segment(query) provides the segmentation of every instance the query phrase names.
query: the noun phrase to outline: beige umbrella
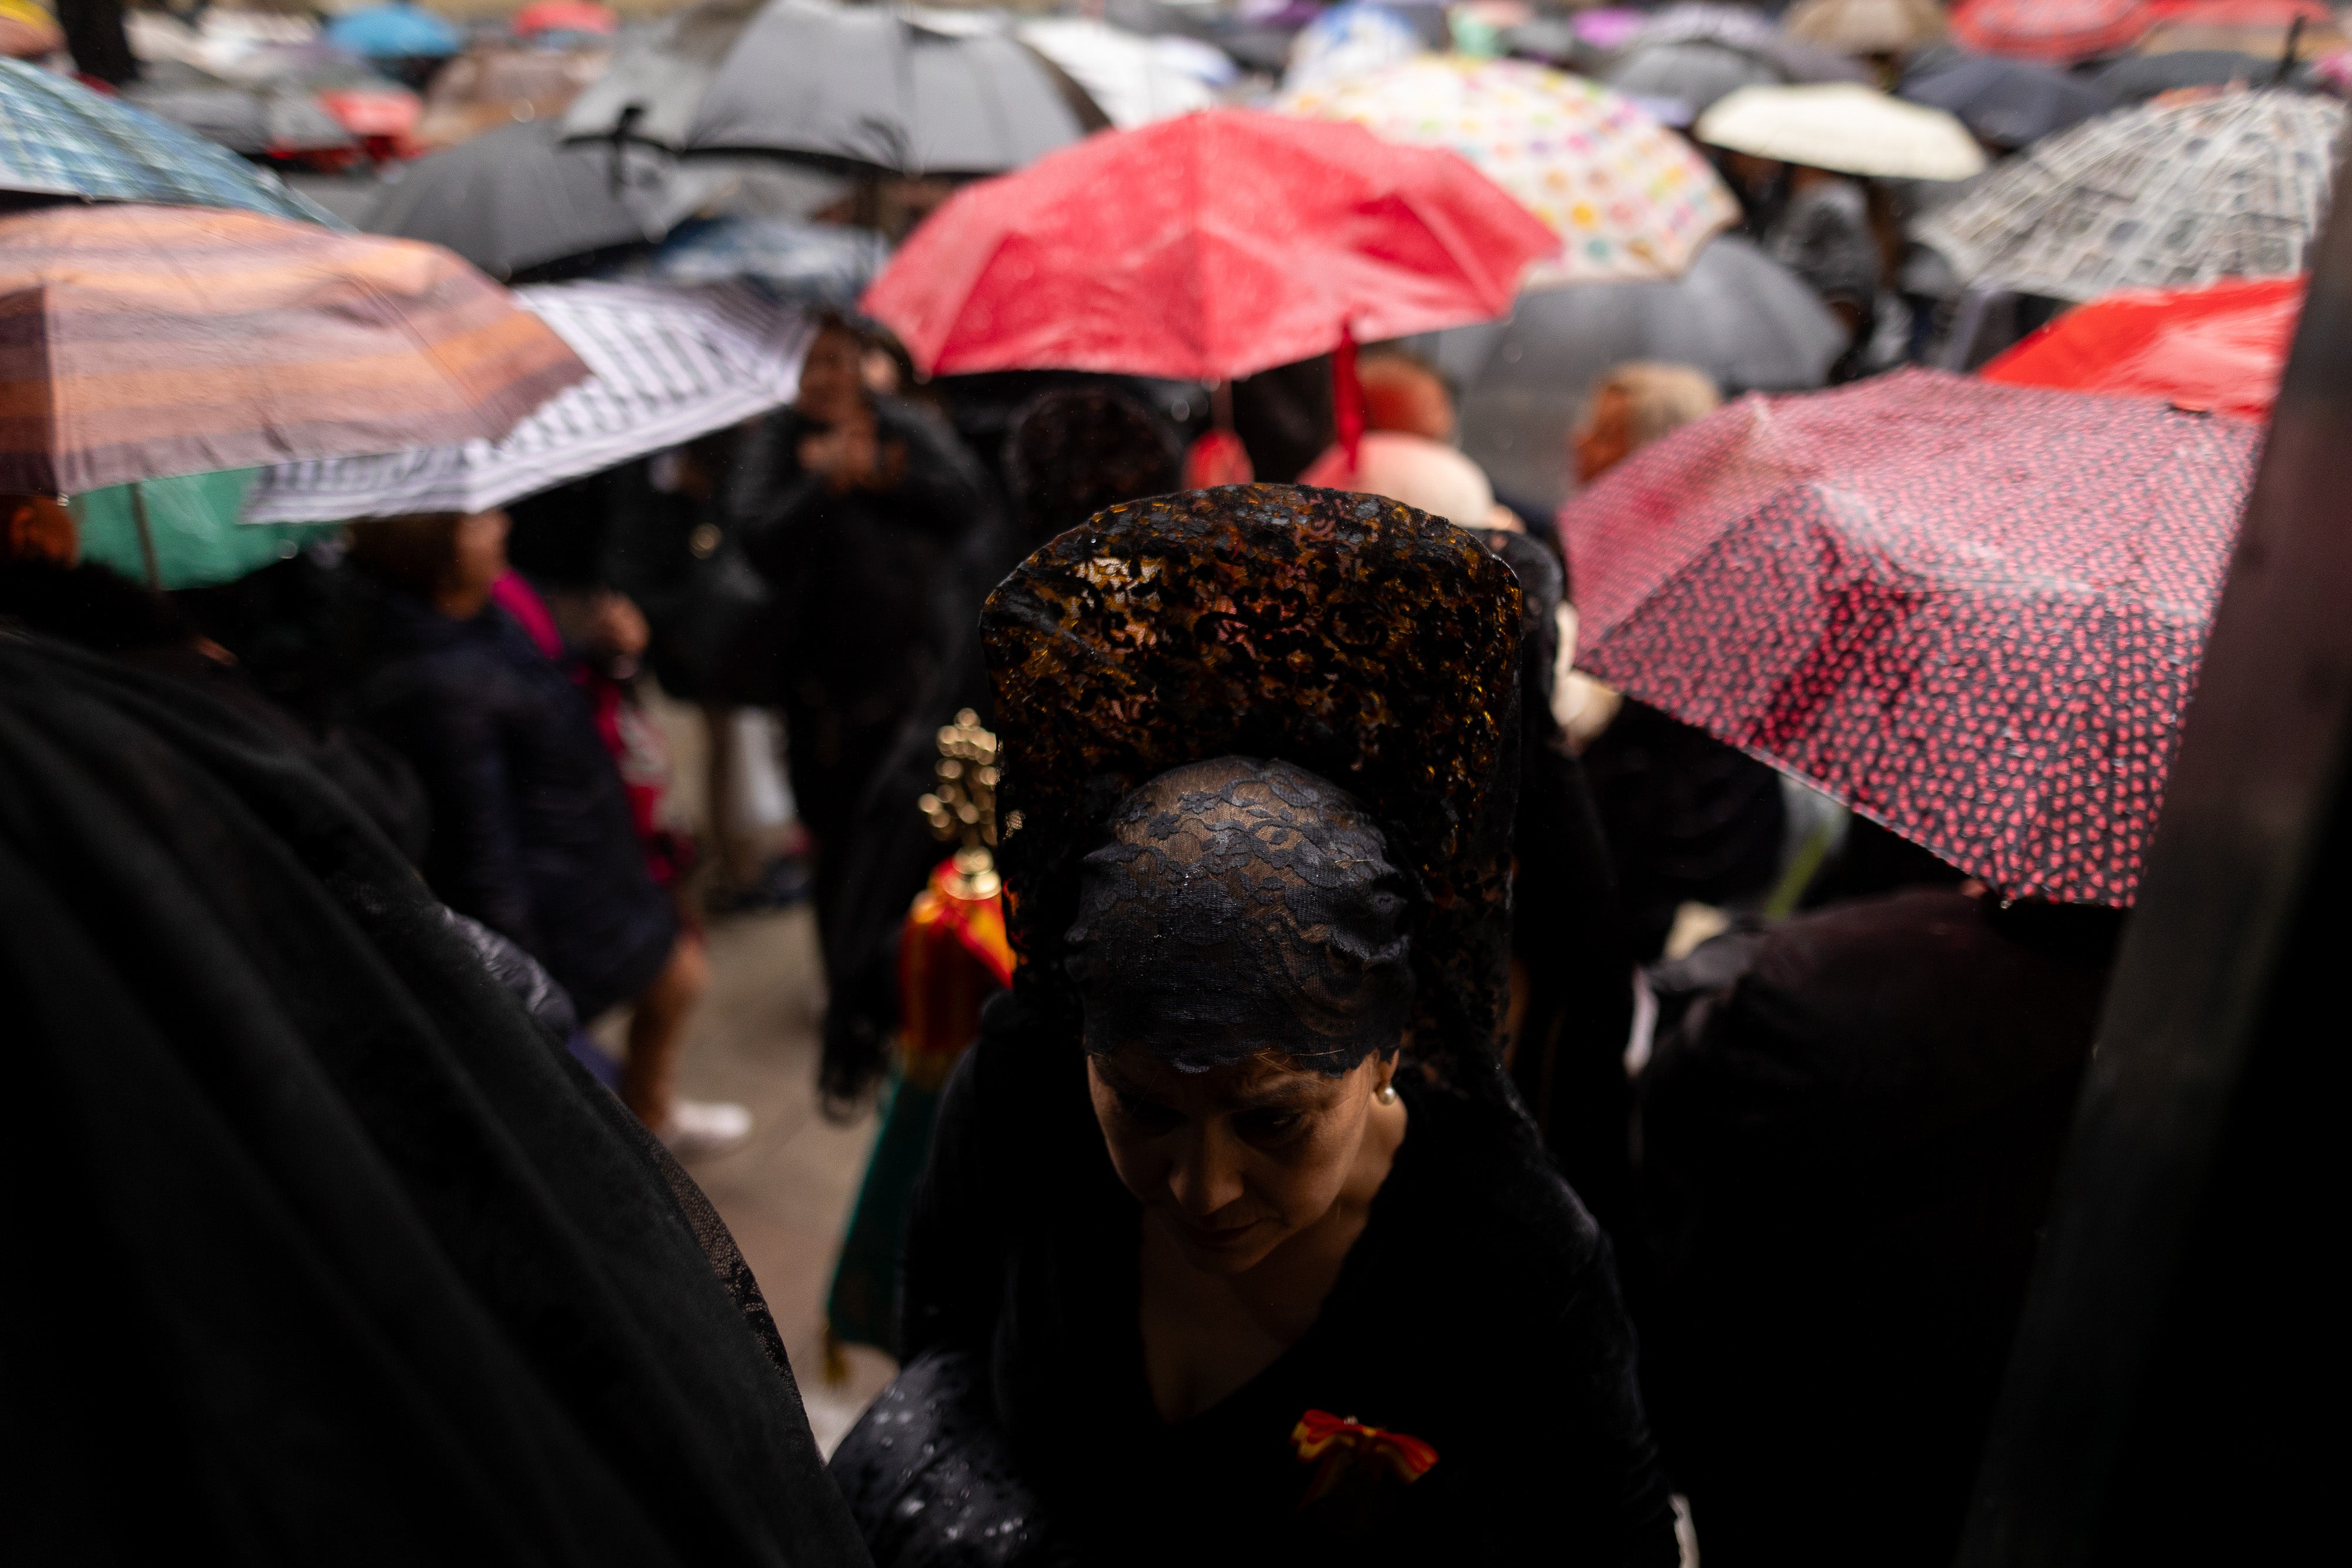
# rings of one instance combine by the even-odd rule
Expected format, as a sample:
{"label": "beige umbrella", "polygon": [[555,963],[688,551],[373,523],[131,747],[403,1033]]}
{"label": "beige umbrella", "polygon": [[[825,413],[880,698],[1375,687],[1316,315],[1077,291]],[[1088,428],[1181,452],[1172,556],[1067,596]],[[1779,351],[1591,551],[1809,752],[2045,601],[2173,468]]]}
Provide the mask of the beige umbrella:
{"label": "beige umbrella", "polygon": [[1976,174],[1987,166],[1983,152],[1960,121],[1948,112],[1903,101],[1857,83],[1745,87],[1719,100],[1699,120],[1695,131],[1699,141],[1759,157],[1864,176],[1954,181]]}
{"label": "beige umbrella", "polygon": [[1942,7],[1933,0],[1801,0],[1783,16],[1783,28],[1794,37],[1837,53],[1854,56],[1905,54],[1944,37],[1946,24]]}

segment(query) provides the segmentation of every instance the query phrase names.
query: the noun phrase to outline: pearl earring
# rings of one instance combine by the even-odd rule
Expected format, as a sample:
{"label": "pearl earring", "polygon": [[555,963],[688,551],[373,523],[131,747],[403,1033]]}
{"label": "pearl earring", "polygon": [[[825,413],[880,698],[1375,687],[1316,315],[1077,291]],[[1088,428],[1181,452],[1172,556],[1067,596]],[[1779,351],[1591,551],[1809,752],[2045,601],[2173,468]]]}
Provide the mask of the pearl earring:
{"label": "pearl earring", "polygon": [[1383,1082],[1374,1092],[1374,1099],[1381,1105],[1384,1107],[1394,1104],[1398,1098],[1398,1092],[1392,1082]]}

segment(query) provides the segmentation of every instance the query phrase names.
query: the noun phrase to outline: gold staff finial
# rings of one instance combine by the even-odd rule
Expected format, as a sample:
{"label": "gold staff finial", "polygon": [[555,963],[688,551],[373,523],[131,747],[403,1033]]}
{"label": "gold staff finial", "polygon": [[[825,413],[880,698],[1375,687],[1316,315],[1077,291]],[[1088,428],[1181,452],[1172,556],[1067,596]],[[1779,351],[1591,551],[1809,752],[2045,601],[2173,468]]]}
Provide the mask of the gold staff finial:
{"label": "gold staff finial", "polygon": [[950,890],[957,897],[976,900],[995,896],[1002,885],[991,852],[997,841],[995,795],[999,779],[997,737],[981,726],[975,711],[967,707],[958,712],[954,722],[936,732],[940,756],[935,767],[936,787],[917,803],[940,841],[960,845],[953,855],[954,877]]}

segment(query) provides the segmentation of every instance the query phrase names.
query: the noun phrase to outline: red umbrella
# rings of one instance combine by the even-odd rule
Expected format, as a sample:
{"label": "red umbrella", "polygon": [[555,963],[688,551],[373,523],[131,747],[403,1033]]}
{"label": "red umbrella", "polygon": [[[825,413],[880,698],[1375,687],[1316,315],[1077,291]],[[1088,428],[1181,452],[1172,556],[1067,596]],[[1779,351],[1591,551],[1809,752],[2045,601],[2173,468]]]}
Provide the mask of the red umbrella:
{"label": "red umbrella", "polygon": [[1964,0],[1950,14],[1950,30],[1955,40],[1978,52],[2063,64],[2127,50],[2159,17],[2150,0]]}
{"label": "red umbrella", "polygon": [[2266,421],[2276,394],[2305,292],[2306,277],[2229,281],[2202,288],[2119,291],[2068,312],[1987,363],[1979,373],[1986,380],[2011,384],[2165,399],[2180,408]]}
{"label": "red umbrella", "polygon": [[529,37],[538,33],[568,31],[603,35],[614,34],[619,26],[617,13],[594,0],[534,0],[516,13],[509,23],[510,30],[519,37]]}
{"label": "red umbrella", "polygon": [[1087,139],[1019,172],[963,189],[919,227],[865,297],[865,308],[892,328],[926,373],[1059,368],[1219,382],[1330,351],[1347,340],[1385,339],[1488,319],[1506,313],[1527,267],[1557,249],[1557,235],[1455,153],[1383,142],[1360,126],[1236,110],[1211,110]]}
{"label": "red umbrella", "polygon": [[2116,905],[2130,904],[2263,436],[2259,426],[2168,408],[1908,371],[1822,393],[1747,397],[1644,449],[1561,510],[1586,638],[1578,664],[1630,694],[1767,758],[2011,894]]}

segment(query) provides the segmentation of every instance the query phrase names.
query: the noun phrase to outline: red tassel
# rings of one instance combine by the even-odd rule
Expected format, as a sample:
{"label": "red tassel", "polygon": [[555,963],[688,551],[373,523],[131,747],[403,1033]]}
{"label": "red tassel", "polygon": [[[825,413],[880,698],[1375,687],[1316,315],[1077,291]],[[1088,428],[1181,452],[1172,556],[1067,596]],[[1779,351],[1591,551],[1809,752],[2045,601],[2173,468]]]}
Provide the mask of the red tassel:
{"label": "red tassel", "polygon": [[1334,411],[1337,435],[1351,474],[1358,468],[1360,441],[1365,431],[1367,416],[1365,398],[1357,366],[1357,346],[1349,328],[1342,322],[1340,340],[1333,356]]}

